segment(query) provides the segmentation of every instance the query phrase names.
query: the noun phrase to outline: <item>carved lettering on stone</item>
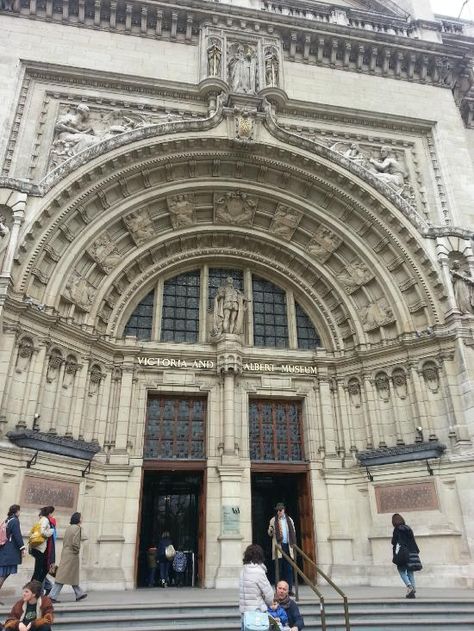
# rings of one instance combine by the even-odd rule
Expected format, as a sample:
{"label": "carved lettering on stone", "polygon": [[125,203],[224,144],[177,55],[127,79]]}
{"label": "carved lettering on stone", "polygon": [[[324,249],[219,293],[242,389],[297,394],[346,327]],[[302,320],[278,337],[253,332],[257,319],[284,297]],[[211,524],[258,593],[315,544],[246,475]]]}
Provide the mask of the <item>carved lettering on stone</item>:
{"label": "carved lettering on stone", "polygon": [[337,277],[342,283],[346,292],[350,294],[357,290],[361,286],[371,280],[374,276],[373,272],[367,268],[365,264],[359,261],[357,261],[348,264],[343,271],[336,275]]}
{"label": "carved lettering on stone", "polygon": [[93,242],[92,246],[88,249],[88,253],[101,268],[104,272],[108,274],[114,270],[121,262],[122,258],[117,248],[107,233],[104,233]]}
{"label": "carved lettering on stone", "polygon": [[67,510],[69,514],[76,510],[79,490],[79,485],[74,483],[60,481],[54,478],[49,478],[25,475],[23,482],[21,493],[21,505],[34,507],[36,509],[40,506],[55,506],[56,510]]}
{"label": "carved lettering on stone", "polygon": [[393,312],[386,299],[384,298],[380,298],[370,303],[361,309],[361,317],[363,324],[364,331],[369,331],[379,327],[394,322],[394,317]]}
{"label": "carved lettering on stone", "polygon": [[142,210],[131,213],[124,218],[124,221],[129,232],[136,245],[140,246],[150,240],[155,236],[155,233],[152,221],[147,210]]}
{"label": "carved lettering on stone", "polygon": [[269,230],[273,234],[286,240],[290,240],[293,236],[298,225],[302,217],[303,213],[292,209],[285,205],[279,204],[277,208],[271,224]]}
{"label": "carved lettering on stone", "polygon": [[237,191],[220,194],[215,194],[214,201],[215,223],[226,223],[234,225],[249,226],[252,224],[254,214],[257,204],[257,200],[245,193]]}
{"label": "carved lettering on stone", "polygon": [[66,299],[73,303],[82,310],[88,312],[93,304],[97,289],[82,276],[76,272],[74,272],[68,281],[65,289],[63,295]]}
{"label": "carved lettering on stone", "polygon": [[402,513],[410,511],[431,510],[439,510],[439,504],[434,483],[430,481],[421,483],[389,485],[381,485],[375,486],[375,494],[378,513],[393,513],[397,512]]}
{"label": "carved lettering on stone", "polygon": [[320,263],[324,263],[335,250],[341,245],[343,241],[329,229],[321,228],[317,233],[313,234],[312,238],[306,246],[306,250]]}
{"label": "carved lettering on stone", "polygon": [[174,229],[184,228],[196,224],[194,194],[180,194],[175,196],[168,198],[168,206],[172,225]]}
{"label": "carved lettering on stone", "polygon": [[32,356],[34,351],[34,344],[32,339],[28,337],[23,337],[19,343],[17,359],[15,369],[16,373],[21,373],[28,369],[30,362]]}
{"label": "carved lettering on stone", "polygon": [[232,91],[238,93],[251,94],[255,94],[257,90],[257,56],[255,47],[247,43],[236,42],[231,44],[228,49],[228,82]]}

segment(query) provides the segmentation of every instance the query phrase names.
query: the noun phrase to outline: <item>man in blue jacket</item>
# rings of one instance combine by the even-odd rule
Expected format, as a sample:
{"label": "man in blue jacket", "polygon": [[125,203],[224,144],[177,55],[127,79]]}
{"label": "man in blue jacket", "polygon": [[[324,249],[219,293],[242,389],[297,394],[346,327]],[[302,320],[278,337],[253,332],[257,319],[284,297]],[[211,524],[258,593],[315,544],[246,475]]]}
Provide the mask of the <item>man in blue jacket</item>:
{"label": "man in blue jacket", "polygon": [[304,620],[295,601],[290,598],[289,593],[289,584],[285,581],[279,581],[276,587],[276,598],[281,607],[285,610],[288,616],[288,624],[290,628],[290,631],[301,631],[304,627]]}

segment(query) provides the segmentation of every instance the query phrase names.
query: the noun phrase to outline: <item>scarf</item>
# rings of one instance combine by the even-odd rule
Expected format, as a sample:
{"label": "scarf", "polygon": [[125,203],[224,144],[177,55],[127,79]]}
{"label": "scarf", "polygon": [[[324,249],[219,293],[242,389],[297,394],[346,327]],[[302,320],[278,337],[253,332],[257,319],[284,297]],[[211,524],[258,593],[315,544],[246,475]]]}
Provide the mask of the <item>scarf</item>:
{"label": "scarf", "polygon": [[[286,518],[288,529],[288,537],[290,546],[296,544],[296,535],[292,520],[286,514]],[[280,521],[277,514],[275,517],[275,535],[277,543],[281,545],[283,540],[283,536]]]}
{"label": "scarf", "polygon": [[56,528],[57,523],[55,517],[49,516],[49,522],[50,526],[53,530],[53,535],[47,539],[47,543],[45,559],[46,566],[49,570],[50,565],[54,563],[56,559],[55,556],[55,552]]}
{"label": "scarf", "polygon": [[275,595],[275,599],[284,610],[288,609],[291,603],[291,600],[289,594],[287,594],[284,598],[280,599],[278,598],[276,594]]}

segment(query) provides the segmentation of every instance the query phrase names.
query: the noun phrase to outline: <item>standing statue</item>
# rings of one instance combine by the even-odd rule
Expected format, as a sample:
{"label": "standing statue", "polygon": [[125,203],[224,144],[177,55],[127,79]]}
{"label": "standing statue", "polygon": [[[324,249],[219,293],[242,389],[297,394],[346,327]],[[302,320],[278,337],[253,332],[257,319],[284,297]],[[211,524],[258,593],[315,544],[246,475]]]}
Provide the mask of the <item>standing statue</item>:
{"label": "standing statue", "polygon": [[452,280],[455,299],[459,310],[464,314],[474,314],[474,279],[469,275],[463,272],[462,270],[460,261],[454,259],[450,272]]}
{"label": "standing statue", "polygon": [[404,185],[405,172],[403,167],[395,157],[389,157],[389,147],[383,146],[380,150],[380,154],[381,162],[370,157],[370,162],[378,172],[374,174],[377,179],[391,187],[397,190],[401,190]]}
{"label": "standing statue", "polygon": [[226,280],[225,284],[218,288],[214,301],[214,308],[212,336],[216,336],[225,333],[238,334],[242,332],[243,326],[243,318],[248,302],[241,291],[234,287],[234,283],[233,278],[229,276]]}
{"label": "standing statue", "polygon": [[208,76],[220,76],[221,72],[221,63],[222,53],[220,41],[217,39],[211,39],[209,47],[207,48]]}
{"label": "standing statue", "polygon": [[267,87],[278,87],[279,83],[279,64],[278,53],[272,46],[265,51],[265,83]]}
{"label": "standing statue", "polygon": [[249,46],[246,52],[243,45],[239,44],[235,53],[231,58],[228,65],[230,85],[233,92],[248,93],[252,94],[256,92],[256,60],[255,53]]}
{"label": "standing statue", "polygon": [[0,272],[1,270],[1,265],[3,254],[6,250],[10,239],[10,229],[7,224],[5,216],[0,214]]}

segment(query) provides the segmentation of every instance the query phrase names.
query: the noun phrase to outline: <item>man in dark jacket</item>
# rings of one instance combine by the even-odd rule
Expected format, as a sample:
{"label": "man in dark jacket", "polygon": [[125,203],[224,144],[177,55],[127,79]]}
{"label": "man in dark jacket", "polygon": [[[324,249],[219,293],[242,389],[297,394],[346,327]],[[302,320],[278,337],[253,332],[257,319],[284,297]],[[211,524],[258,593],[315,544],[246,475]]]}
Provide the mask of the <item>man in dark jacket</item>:
{"label": "man in dark jacket", "polygon": [[295,601],[289,597],[289,584],[285,581],[279,581],[276,587],[276,599],[286,612],[288,616],[288,626],[290,627],[290,631],[301,631],[304,627],[304,620]]}

